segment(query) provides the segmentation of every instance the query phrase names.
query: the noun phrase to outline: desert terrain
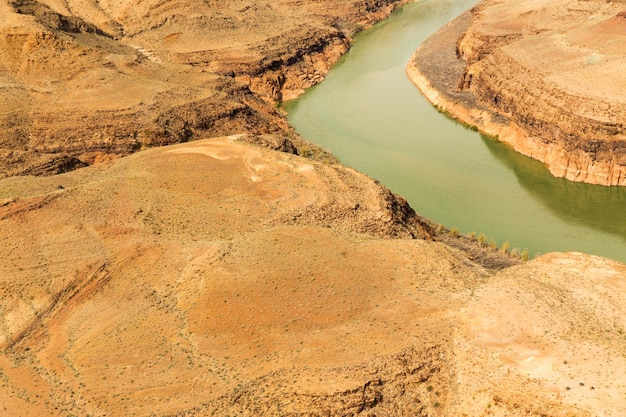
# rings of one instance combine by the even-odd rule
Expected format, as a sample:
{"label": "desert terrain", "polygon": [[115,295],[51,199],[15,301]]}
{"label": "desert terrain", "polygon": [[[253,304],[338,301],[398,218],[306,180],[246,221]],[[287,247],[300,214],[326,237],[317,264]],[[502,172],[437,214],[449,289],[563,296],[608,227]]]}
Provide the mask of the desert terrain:
{"label": "desert terrain", "polygon": [[618,416],[626,412],[625,291],[626,267],[616,262],[580,254],[553,254],[503,269],[484,269],[462,252],[432,238],[429,226],[400,199],[356,171],[249,144],[241,136],[210,139],[144,151],[125,158],[51,177],[12,177],[0,181],[1,276],[2,310],[0,330],[0,416],[115,416],[295,415],[458,416]]}
{"label": "desert terrain", "polygon": [[332,65],[348,48],[354,33],[389,15],[402,0],[354,0],[305,2],[289,0],[274,1],[254,0],[186,2],[149,0],[140,2],[114,1],[0,0],[0,176],[55,174],[150,147],[182,142],[199,138],[240,133],[291,133],[289,126],[273,105],[287,97],[293,97],[322,79]]}
{"label": "desert terrain", "polygon": [[485,0],[467,14],[432,37],[417,50],[407,70],[412,80],[432,102],[455,117],[510,145],[519,152],[545,163],[553,175],[575,181],[605,185],[626,185],[626,82],[623,76],[626,66],[626,3],[622,1],[505,1]]}
{"label": "desert terrain", "polygon": [[140,2],[51,2],[0,2],[2,100],[0,218],[0,416],[465,416],[564,417],[621,416],[626,415],[626,265],[581,253],[547,254],[528,262],[434,224],[415,213],[405,200],[366,176],[341,165],[328,154],[296,136],[273,103],[319,81],[359,30],[386,16],[400,1],[328,1]]}

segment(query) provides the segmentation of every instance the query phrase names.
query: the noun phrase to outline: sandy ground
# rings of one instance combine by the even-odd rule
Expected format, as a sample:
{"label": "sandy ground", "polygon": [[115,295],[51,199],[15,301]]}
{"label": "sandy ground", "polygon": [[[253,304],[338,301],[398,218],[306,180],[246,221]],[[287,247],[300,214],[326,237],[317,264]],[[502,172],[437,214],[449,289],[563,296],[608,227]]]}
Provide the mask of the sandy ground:
{"label": "sandy ground", "polygon": [[[327,1],[140,2],[100,1],[0,1],[0,158],[0,251],[0,416],[434,416],[620,416],[626,414],[624,319],[626,266],[605,259],[578,254],[550,254],[524,264],[468,247],[473,243],[459,238],[457,245],[466,253],[448,246],[403,200],[364,175],[337,165],[325,152],[317,151],[319,162],[294,155],[300,143],[271,102],[319,81],[348,45],[352,33],[387,15],[399,1],[332,1],[332,16]],[[123,159],[116,158],[148,147],[213,136],[218,137],[140,152]],[[10,176],[14,174],[53,174],[86,165],[91,166],[51,177]]]}
{"label": "sandy ground", "polygon": [[1,263],[0,382],[1,416],[62,415],[357,415],[525,415],[611,416],[624,414],[624,283],[626,267],[615,262],[579,254],[547,255],[526,264],[492,272],[470,262],[463,253],[437,242],[410,237],[424,232],[417,221],[400,221],[389,207],[388,194],[369,178],[349,170],[246,144],[235,137],[213,139],[143,152],[124,159],[48,178],[16,177],[0,181]]}

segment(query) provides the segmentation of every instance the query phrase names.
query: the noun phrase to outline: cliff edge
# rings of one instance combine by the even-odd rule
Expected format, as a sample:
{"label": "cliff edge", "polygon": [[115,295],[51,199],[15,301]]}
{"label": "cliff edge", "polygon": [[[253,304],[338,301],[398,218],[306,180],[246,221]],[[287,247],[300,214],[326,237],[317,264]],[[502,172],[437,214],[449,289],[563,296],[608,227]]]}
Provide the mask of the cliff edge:
{"label": "cliff edge", "polygon": [[[626,266],[613,261],[577,253],[549,254],[525,263],[497,251],[470,247],[469,237],[452,247],[399,197],[355,170],[297,156],[298,139],[271,103],[320,77],[358,28],[384,16],[399,2],[379,0],[345,1],[112,1],[0,0],[0,230],[0,416],[162,416],[445,416],[580,417],[626,415],[623,382],[626,378]],[[86,168],[49,176],[14,175],[55,173],[86,164]],[[145,147],[184,141],[123,157]]]}
{"label": "cliff edge", "polygon": [[364,1],[348,0],[333,2],[327,0],[315,2],[250,0],[231,2],[186,2],[148,0],[139,4],[123,1],[0,0],[0,178],[15,175],[49,175],[129,154],[144,148],[183,142],[204,137],[242,133],[278,133],[285,137],[296,136],[274,104],[286,97],[294,97],[323,78],[333,63],[348,49],[354,33],[389,15],[403,0]]}
{"label": "cliff edge", "polygon": [[498,1],[486,0],[434,35],[417,49],[407,69],[409,76],[429,100],[452,115],[509,144],[520,153],[544,162],[553,175],[575,181],[605,185],[626,185],[626,79],[623,75],[626,70],[626,2],[580,1]]}

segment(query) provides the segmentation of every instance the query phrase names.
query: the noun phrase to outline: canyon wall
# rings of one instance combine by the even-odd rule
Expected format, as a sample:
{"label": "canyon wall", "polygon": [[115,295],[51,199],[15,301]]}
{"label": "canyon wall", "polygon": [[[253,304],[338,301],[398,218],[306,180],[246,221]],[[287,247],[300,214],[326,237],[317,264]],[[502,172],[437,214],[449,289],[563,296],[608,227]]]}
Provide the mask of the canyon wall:
{"label": "canyon wall", "polygon": [[[454,48],[457,60],[462,63],[454,74],[447,75],[455,78],[441,94],[451,102],[435,102],[469,123],[511,145],[518,151],[545,163],[553,175],[575,181],[606,185],[626,185],[626,80],[623,76],[626,66],[626,16],[623,2],[579,1],[558,2],[514,1],[484,1],[472,10],[457,38],[443,38],[440,32],[414,55],[409,72],[415,80],[422,74],[425,78],[417,82],[425,90],[437,83],[426,62],[427,49]],[[460,99],[462,91],[470,93],[475,99]],[[472,101],[472,109],[460,110],[468,101]],[[470,113],[483,116],[472,117]]]}
{"label": "canyon wall", "polygon": [[348,50],[353,34],[387,16],[402,0],[318,2],[252,0],[229,2],[200,2],[148,1],[137,4],[130,2],[2,0],[0,24],[0,177],[24,174],[52,174],[128,154],[147,147],[182,142],[201,137],[240,133],[279,133],[286,137],[296,136],[274,104],[286,98],[293,98],[323,78],[333,63]]}
{"label": "canyon wall", "polygon": [[[399,1],[215,1],[0,1],[0,120],[2,124],[0,193],[0,416],[368,416],[444,416],[579,417],[624,415],[626,267],[614,261],[575,253],[546,255],[525,263],[498,249],[467,250],[471,239],[431,226],[398,197],[372,179],[344,166],[296,157],[298,141],[272,103],[321,78],[358,29],[386,15]],[[439,75],[443,86],[460,81],[466,65],[455,56],[456,35],[449,56],[433,52],[423,73]],[[510,126],[501,115],[477,102],[470,90],[435,88],[422,76],[427,92],[453,91],[456,102],[493,125]],[[221,133],[244,133],[161,147],[157,146]],[[51,176],[12,176],[64,171],[91,163],[91,167]],[[441,234],[462,242],[453,247],[441,242]],[[153,146],[126,158],[115,157]]]}

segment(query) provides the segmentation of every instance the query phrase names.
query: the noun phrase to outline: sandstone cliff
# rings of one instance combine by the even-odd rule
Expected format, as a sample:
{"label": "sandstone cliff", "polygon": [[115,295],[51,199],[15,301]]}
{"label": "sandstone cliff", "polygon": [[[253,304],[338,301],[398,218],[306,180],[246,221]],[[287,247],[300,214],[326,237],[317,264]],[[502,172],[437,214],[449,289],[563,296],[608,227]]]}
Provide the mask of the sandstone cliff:
{"label": "sandstone cliff", "polygon": [[[472,10],[470,15],[438,33],[416,52],[408,71],[415,82],[431,100],[455,116],[512,145],[517,151],[546,163],[553,175],[575,181],[606,185],[626,185],[626,80],[623,76],[626,65],[626,25],[625,2],[584,1],[548,2],[524,1],[496,1],[486,0]],[[440,68],[451,66],[456,70],[437,70],[433,67],[437,61]],[[436,56],[435,50],[444,51],[445,58]],[[456,52],[457,57],[451,58],[450,49]],[[449,77],[448,83],[436,78]]]}
{"label": "sandstone cliff", "polygon": [[[626,377],[624,264],[580,254],[550,254],[525,264],[457,242],[464,253],[434,239],[437,233],[402,200],[368,177],[336,164],[325,164],[296,156],[298,141],[270,102],[321,78],[358,28],[386,15],[397,2],[375,1],[333,2],[333,14],[326,13],[327,1],[227,2],[63,2],[53,0],[0,2],[1,81],[2,177],[17,173],[53,173],[100,161],[81,170],[46,177],[14,176],[0,181],[0,416],[405,416],[605,416],[626,414],[622,382]],[[245,131],[239,134],[148,150],[120,159],[114,157],[149,146],[196,139],[200,136]]]}
{"label": "sandstone cliff", "polygon": [[387,16],[403,0],[318,2],[245,0],[222,2],[103,1],[1,0],[0,5],[0,177],[23,174],[52,174],[130,153],[146,147],[187,141],[199,137],[239,133],[282,133],[285,138],[293,133],[273,104],[285,96],[292,97],[322,79],[330,67],[348,48],[354,32]]}

